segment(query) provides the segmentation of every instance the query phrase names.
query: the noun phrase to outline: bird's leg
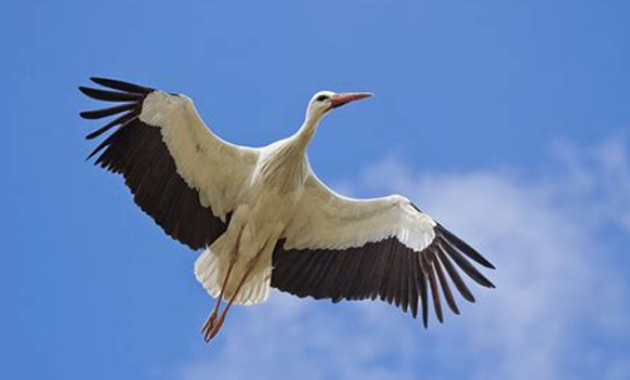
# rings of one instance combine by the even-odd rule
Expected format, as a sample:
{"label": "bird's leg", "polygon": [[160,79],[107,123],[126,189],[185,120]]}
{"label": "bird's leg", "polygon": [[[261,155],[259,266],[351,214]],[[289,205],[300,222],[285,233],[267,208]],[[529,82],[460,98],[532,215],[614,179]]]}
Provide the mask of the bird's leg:
{"label": "bird's leg", "polygon": [[239,248],[241,236],[243,231],[241,229],[238,234],[236,241],[236,245],[234,251],[234,253],[230,259],[228,268],[220,290],[219,296],[217,297],[215,306],[211,314],[206,321],[203,326],[201,330],[205,341],[208,342],[210,338],[208,337],[214,328],[215,321],[218,315],[220,304],[221,304],[233,269],[238,259]]}
{"label": "bird's leg", "polygon": [[221,302],[227,285],[233,268],[236,261],[236,259],[231,259],[229,265],[221,289],[219,296],[217,297],[215,306],[210,316],[209,316],[201,330],[207,343],[209,335],[213,329],[215,320],[216,320]]}
{"label": "bird's leg", "polygon": [[242,287],[251,273],[255,267],[260,257],[264,251],[264,247],[247,265],[246,271],[229,301],[211,332],[206,337],[206,341],[208,341],[215,337],[221,328],[224,322],[226,315],[237,296]]}

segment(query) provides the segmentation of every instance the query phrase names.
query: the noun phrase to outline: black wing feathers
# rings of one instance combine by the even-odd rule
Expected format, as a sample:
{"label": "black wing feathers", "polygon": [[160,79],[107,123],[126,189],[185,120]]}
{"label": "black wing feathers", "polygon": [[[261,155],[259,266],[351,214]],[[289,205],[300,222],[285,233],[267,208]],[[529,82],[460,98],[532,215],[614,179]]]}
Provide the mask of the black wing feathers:
{"label": "black wing feathers", "polygon": [[120,125],[122,126],[131,120],[138,117],[136,113],[132,112],[127,113],[122,115],[111,121],[104,126],[87,135],[85,139],[93,139],[101,135],[109,130],[114,127]]}
{"label": "black wing feathers", "polygon": [[90,120],[103,118],[111,116],[127,111],[134,109],[138,105],[135,103],[128,103],[121,105],[103,109],[88,111],[84,111],[80,113],[80,116],[85,119],[90,119]]}
{"label": "black wing feathers", "polygon": [[94,82],[105,87],[129,93],[136,94],[146,95],[154,91],[154,89],[122,81],[113,79],[102,78],[96,77],[89,78]]}
{"label": "black wing feathers", "polygon": [[316,250],[284,250],[284,241],[279,241],[274,252],[271,285],[278,289],[302,297],[310,296],[316,299],[331,299],[334,303],[343,300],[380,299],[410,312],[415,319],[421,307],[423,324],[428,325],[430,297],[438,321],[443,322],[443,312],[440,293],[444,296],[445,302],[453,313],[459,314],[459,310],[449,284],[449,278],[464,299],[474,303],[474,298],[459,273],[459,269],[482,286],[495,287],[465,258],[468,257],[485,266],[493,268],[491,264],[475,251],[442,226],[438,224],[435,228],[435,240],[421,252],[414,251],[401,243],[394,237],[377,242],[370,242],[361,247],[350,248],[343,250],[324,249]]}
{"label": "black wing feathers", "polygon": [[175,162],[162,139],[161,128],[142,123],[139,118],[145,98],[153,89],[113,79],[91,78],[94,82],[112,90],[79,87],[82,93],[93,99],[110,102],[122,102],[121,105],[98,110],[82,112],[81,117],[88,119],[100,119],[116,115],[116,118],[86,136],[89,140],[95,138],[115,128],[114,132],[99,144],[87,159],[101,153],[94,163],[114,173],[122,173],[126,184],[130,189],[138,206],[155,220],[168,235],[193,249],[205,248],[224,232],[229,221],[229,214],[225,224],[212,214],[211,210],[201,205],[197,190],[189,187],[177,171]]}
{"label": "black wing feathers", "polygon": [[91,98],[98,100],[113,102],[135,102],[140,100],[143,98],[143,94],[137,94],[125,92],[110,91],[108,90],[95,89],[81,86],[79,89],[82,93]]}
{"label": "black wing feathers", "polygon": [[443,235],[447,242],[451,244],[474,261],[483,266],[492,269],[496,268],[473,248],[465,242],[445,228],[438,223],[437,228],[442,235]]}

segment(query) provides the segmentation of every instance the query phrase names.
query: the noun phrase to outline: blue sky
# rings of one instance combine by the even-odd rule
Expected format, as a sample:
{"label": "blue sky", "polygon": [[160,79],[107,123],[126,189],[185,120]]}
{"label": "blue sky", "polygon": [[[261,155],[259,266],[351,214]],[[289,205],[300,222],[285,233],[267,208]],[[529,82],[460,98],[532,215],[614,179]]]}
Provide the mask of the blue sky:
{"label": "blue sky", "polygon": [[[630,45],[629,2],[620,1],[471,1],[376,0],[297,2],[200,1],[104,2],[32,0],[0,3],[0,70],[2,129],[0,144],[1,193],[0,320],[2,327],[0,378],[52,379],[236,379],[248,377],[366,379],[522,379],[630,379],[630,268],[626,248],[630,240]],[[384,304],[301,301],[276,292],[265,306],[235,309],[218,339],[206,346],[198,331],[212,303],[191,273],[196,254],[164,236],[154,223],[136,208],[121,180],[83,161],[93,144],[82,139],[94,125],[78,119],[78,111],[95,107],[75,90],[91,76],[111,76],[190,95],[214,131],[231,142],[259,146],[289,135],[299,126],[308,99],[317,90],[374,91],[376,98],[340,110],[325,120],[309,151],[316,173],[338,190],[361,197],[400,191],[484,251],[499,269],[491,275],[499,287],[493,291],[477,290],[478,304],[463,309],[463,315],[425,331],[419,322]]]}

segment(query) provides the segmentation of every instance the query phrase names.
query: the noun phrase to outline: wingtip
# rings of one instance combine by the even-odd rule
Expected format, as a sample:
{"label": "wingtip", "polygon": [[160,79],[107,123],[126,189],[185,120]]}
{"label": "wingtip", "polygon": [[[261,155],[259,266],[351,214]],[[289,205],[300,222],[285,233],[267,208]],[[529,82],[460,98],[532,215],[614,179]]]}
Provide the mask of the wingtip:
{"label": "wingtip", "polygon": [[97,154],[98,150],[96,149],[92,151],[85,159],[86,162],[89,161]]}
{"label": "wingtip", "polygon": [[90,90],[91,89],[85,86],[79,86],[78,89],[82,94],[87,95],[87,94]]}
{"label": "wingtip", "polygon": [[459,315],[460,315],[460,311],[458,307],[456,302],[455,301],[452,297],[450,303],[447,298],[447,303],[449,307],[449,308],[454,314]]}
{"label": "wingtip", "polygon": [[496,288],[496,286],[488,279],[484,276],[482,276],[477,280],[481,280],[480,281],[476,281],[478,284],[487,288]]}
{"label": "wingtip", "polygon": [[100,135],[99,130],[97,130],[85,136],[86,141],[87,140],[91,140],[94,139]]}
{"label": "wingtip", "polygon": [[484,257],[480,255],[480,260],[476,261],[479,264],[484,267],[489,269],[496,270],[496,267]]}
{"label": "wingtip", "polygon": [[89,78],[92,82],[104,87],[111,88],[110,84],[113,82],[120,82],[119,80],[110,78],[100,77],[96,76],[92,76]]}
{"label": "wingtip", "polygon": [[476,300],[473,294],[471,293],[465,295],[463,294],[461,295],[465,298],[464,299],[471,303],[476,303]]}
{"label": "wingtip", "polygon": [[147,87],[132,83],[116,79],[99,77],[92,76],[90,79],[91,81],[104,87],[120,91],[128,92],[138,94],[147,94],[155,90],[153,88]]}

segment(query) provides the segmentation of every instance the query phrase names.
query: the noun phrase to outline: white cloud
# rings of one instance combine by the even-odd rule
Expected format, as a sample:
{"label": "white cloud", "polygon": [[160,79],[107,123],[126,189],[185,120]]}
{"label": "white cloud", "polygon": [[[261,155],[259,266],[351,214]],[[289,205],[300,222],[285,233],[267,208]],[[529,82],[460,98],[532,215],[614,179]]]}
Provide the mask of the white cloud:
{"label": "white cloud", "polygon": [[597,217],[599,223],[619,223],[630,232],[630,158],[625,143],[627,139],[617,136],[608,139],[602,143],[591,147],[581,147],[561,142],[554,144],[554,151],[559,159],[564,165],[566,172],[563,178],[568,185],[563,188],[567,193],[575,198],[591,200],[587,205],[593,217]]}
{"label": "white cloud", "polygon": [[[359,179],[343,185],[347,189],[371,187],[365,191],[398,192],[409,195],[418,205],[472,243],[495,263],[498,270],[489,274],[497,286],[495,290],[474,289],[478,299],[477,305],[463,305],[462,317],[448,316],[444,326],[433,326],[426,332],[420,324],[388,305],[368,303],[346,303],[341,306],[309,300],[301,300],[276,292],[267,304],[234,312],[216,343],[216,349],[209,358],[206,349],[172,375],[185,380],[263,378],[338,379],[410,379],[414,378],[443,379],[455,377],[462,379],[526,379],[590,378],[592,374],[611,379],[625,378],[629,370],[620,354],[590,343],[595,335],[599,341],[628,341],[628,285],[615,265],[614,248],[601,244],[601,234],[607,227],[630,228],[630,161],[623,145],[615,139],[585,150],[565,143],[555,145],[555,151],[560,153],[555,168],[548,168],[536,178],[520,179],[516,173],[475,172],[460,174],[417,174],[398,159],[386,159],[367,169]],[[596,367],[603,370],[588,374]]]}

